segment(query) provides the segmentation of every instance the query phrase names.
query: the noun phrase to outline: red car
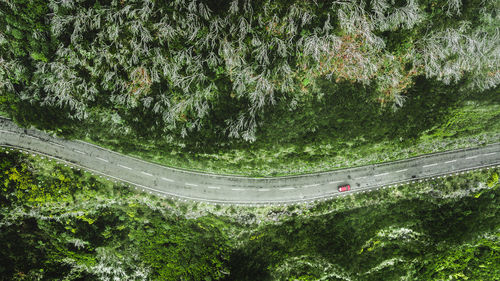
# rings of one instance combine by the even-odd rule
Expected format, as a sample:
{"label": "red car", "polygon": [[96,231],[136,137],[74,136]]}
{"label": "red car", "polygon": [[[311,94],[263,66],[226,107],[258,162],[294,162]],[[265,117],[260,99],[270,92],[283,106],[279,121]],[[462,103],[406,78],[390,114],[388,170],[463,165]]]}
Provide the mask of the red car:
{"label": "red car", "polygon": [[342,186],[338,186],[338,191],[341,192],[350,191],[351,188],[350,185],[340,185]]}

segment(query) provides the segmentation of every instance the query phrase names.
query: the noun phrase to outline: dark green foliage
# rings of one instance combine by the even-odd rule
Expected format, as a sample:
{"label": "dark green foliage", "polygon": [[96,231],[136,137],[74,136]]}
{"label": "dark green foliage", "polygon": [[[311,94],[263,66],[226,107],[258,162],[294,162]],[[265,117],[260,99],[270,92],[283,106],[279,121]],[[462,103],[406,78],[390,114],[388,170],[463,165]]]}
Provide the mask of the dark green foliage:
{"label": "dark green foliage", "polygon": [[[307,208],[300,206],[273,209],[266,215],[274,221],[278,214],[278,222],[263,221],[259,224],[241,224],[245,218],[252,219],[257,215],[236,207],[227,209],[223,215],[208,214],[187,219],[179,210],[189,215],[188,207],[133,192],[122,186],[99,180],[87,174],[11,152],[0,152],[0,182],[2,190],[0,199],[0,246],[5,254],[0,256],[0,280],[97,280],[117,278],[123,280],[316,280],[323,278],[327,280],[399,280],[404,277],[410,280],[496,280],[499,273],[500,245],[498,240],[500,220],[498,199],[500,195],[498,184],[490,184],[491,179],[498,179],[498,169],[374,192],[321,203]],[[221,211],[220,206],[211,210]]]}
{"label": "dark green foliage", "polygon": [[[399,1],[395,4],[388,0],[360,1],[230,1],[182,0],[165,2],[144,0],[95,2],[82,0],[76,2],[10,1],[0,3],[0,11],[7,16],[0,19],[8,28],[0,32],[0,114],[7,114],[23,127],[32,125],[71,138],[88,139],[113,149],[171,166],[227,173],[240,173],[258,176],[317,171],[406,157],[411,146],[436,147],[457,147],[457,143],[473,145],[467,138],[497,138],[499,96],[498,91],[498,6],[497,1]],[[481,108],[465,117],[461,110],[469,101],[478,102],[489,111],[483,117]],[[429,148],[412,151],[411,155],[428,152]]]}
{"label": "dark green foliage", "polygon": [[[491,0],[347,1],[257,1],[235,0],[156,1],[142,0],[86,1],[0,1],[0,112],[9,114],[18,124],[51,130],[68,137],[87,138],[139,156],[182,167],[259,175],[323,170],[357,164],[361,158],[388,151],[411,149],[416,144],[490,132],[499,134],[499,3]],[[378,193],[378,204],[339,211],[329,211],[330,205],[318,205],[314,211],[327,213],[310,218],[299,216],[282,219],[279,224],[243,227],[226,219],[210,215],[190,220],[176,212],[188,212],[184,204],[177,211],[164,201],[141,196],[120,185],[110,185],[85,174],[57,166],[43,169],[16,153],[0,152],[0,278],[7,280],[93,280],[117,278],[123,280],[215,280],[223,278],[230,280],[336,280],[349,275],[353,280],[445,279],[494,280],[499,277],[498,210],[498,171],[486,177],[435,183],[433,192],[392,203]],[[470,188],[478,182],[485,182],[492,189],[440,198],[440,188],[459,186],[458,190]],[[239,230],[230,237],[225,233],[229,226]],[[407,156],[405,151],[390,159]]]}
{"label": "dark green foliage", "polygon": [[[22,125],[34,125],[55,130],[55,126],[46,126],[53,121],[66,118],[61,113],[61,108],[53,109],[42,106],[38,103],[31,104],[32,98],[21,97],[29,92],[35,94],[27,89],[32,83],[33,76],[38,63],[42,62],[47,63],[54,55],[54,50],[50,35],[50,27],[47,16],[49,9],[47,1],[39,0],[22,0],[18,1],[1,1],[0,6],[0,25],[2,29],[0,33],[0,110],[6,112]],[[63,124],[55,121],[54,125],[60,125],[61,129],[65,129],[68,120]]]}
{"label": "dark green foliage", "polygon": [[[365,86],[363,99],[374,103],[402,105],[417,77],[432,77],[445,84],[461,81],[463,92],[472,90],[477,93],[498,86],[498,56],[495,43],[499,38],[495,1],[476,1],[464,3],[460,0],[438,1],[346,1],[232,1],[182,0],[166,2],[145,0],[96,2],[92,1],[63,2],[22,1],[1,3],[2,21],[7,27],[0,40],[0,83],[9,98],[1,101],[4,109],[21,122],[47,128],[46,121],[53,117],[43,109],[60,108],[61,130],[69,130],[79,122],[107,114],[109,122],[153,139],[181,139],[188,136],[194,141],[207,136],[226,142],[233,138],[255,142],[259,125],[268,120],[264,114],[276,105],[294,110],[309,98],[325,95],[330,98],[346,84],[361,84]],[[32,111],[22,111],[19,99],[33,104]],[[329,81],[335,91],[321,92],[323,81]],[[37,112],[44,112],[40,122],[27,116]]]}
{"label": "dark green foliage", "polygon": [[[478,138],[488,133],[488,140],[495,139],[499,121],[494,106],[488,108],[487,118],[477,114],[463,116],[460,111],[468,101],[481,101],[485,95],[491,102],[482,101],[482,107],[498,104],[498,65],[499,7],[497,1],[426,0],[412,1],[250,1],[154,1],[146,0],[97,2],[84,0],[74,2],[12,1],[0,3],[1,20],[8,28],[0,32],[0,114],[7,114],[23,127],[32,125],[71,138],[89,139],[113,149],[172,166],[226,173],[240,173],[258,176],[317,171],[404,157],[412,145],[443,148],[471,142],[459,138]],[[413,151],[412,155],[431,151],[422,149]],[[442,137],[447,143],[435,145]],[[456,127],[449,130],[452,120]]]}
{"label": "dark green foliage", "polygon": [[488,239],[481,239],[473,245],[465,245],[455,249],[446,251],[435,257],[428,262],[423,271],[422,277],[426,279],[439,280],[444,280],[451,277],[457,280],[499,280],[500,276],[500,242]]}
{"label": "dark green foliage", "polygon": [[347,83],[332,85],[326,81],[322,84],[322,92],[335,92],[335,95],[324,96],[320,99],[311,97],[299,104],[294,112],[285,107],[278,107],[268,113],[261,135],[262,143],[274,143],[305,144],[319,142],[323,140],[332,140],[331,143],[341,146],[346,142],[356,140],[355,145],[361,145],[365,143],[376,143],[386,140],[397,140],[401,138],[408,141],[414,141],[424,132],[435,126],[443,123],[460,98],[452,88],[442,87],[435,81],[429,81],[419,77],[415,86],[409,89],[409,97],[404,107],[396,111],[389,108],[382,108],[378,105],[374,104],[366,97],[373,89]]}
{"label": "dark green foliage", "polygon": [[[3,250],[0,259],[0,280],[103,280],[107,278],[125,280],[220,280],[225,274],[228,255],[227,237],[222,231],[223,223],[210,217],[186,219],[177,214],[162,202],[137,199],[134,193],[119,184],[111,186],[81,172],[57,165],[40,166],[15,152],[0,152],[0,246]],[[80,189],[83,182],[86,190]]]}
{"label": "dark green foliage", "polygon": [[150,224],[146,225],[131,232],[129,236],[137,245],[140,250],[141,256],[145,264],[152,268],[154,279],[163,280],[203,280],[209,278],[213,280],[217,280],[224,276],[221,272],[224,270],[223,257],[227,251],[227,241],[223,239],[223,235],[219,229],[208,219],[203,218],[198,220],[170,220],[166,221],[162,218],[158,217],[150,221]]}
{"label": "dark green foliage", "polygon": [[[33,1],[27,0],[18,0],[14,1],[3,1],[0,5],[0,26],[4,27],[2,34],[6,42],[0,45],[0,53],[4,59],[17,59],[24,60],[26,65],[30,65],[30,58],[36,61],[42,61],[47,62],[50,56],[50,50],[47,38],[47,33],[49,28],[46,22],[46,16],[49,10],[46,1],[38,0]],[[16,82],[29,82],[26,80],[22,81],[14,81]]]}
{"label": "dark green foliage", "polygon": [[[286,219],[278,225],[270,225],[262,228],[246,237],[245,243],[233,251],[231,258],[231,280],[254,280],[255,275],[260,280],[316,280],[330,276],[335,280],[336,275],[350,277],[354,280],[399,280],[403,276],[408,276],[412,280],[442,280],[452,276],[473,280],[485,280],[496,277],[499,271],[500,248],[498,228],[500,224],[498,202],[499,190],[488,190],[479,197],[466,197],[455,200],[431,199],[425,196],[421,199],[403,200],[396,203],[384,203],[382,196],[378,204],[324,215],[305,218],[301,216]],[[468,185],[474,181],[455,179],[450,184]],[[378,266],[389,260],[388,266]],[[435,184],[431,184],[436,189],[441,189]]]}

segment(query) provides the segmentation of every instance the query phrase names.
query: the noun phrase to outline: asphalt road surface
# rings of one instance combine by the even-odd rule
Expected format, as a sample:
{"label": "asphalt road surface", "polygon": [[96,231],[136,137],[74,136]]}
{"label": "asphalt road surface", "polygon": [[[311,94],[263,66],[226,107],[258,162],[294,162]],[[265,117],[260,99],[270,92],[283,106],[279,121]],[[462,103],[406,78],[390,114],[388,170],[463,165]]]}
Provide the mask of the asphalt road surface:
{"label": "asphalt road surface", "polygon": [[[132,185],[142,190],[171,198],[225,204],[243,204],[247,205],[300,203],[324,199],[391,186],[484,168],[500,166],[500,143],[469,149],[465,149],[425,155],[398,161],[312,174],[267,178],[257,178],[196,172],[162,166],[127,156],[82,141],[72,141],[56,138],[37,130],[20,128],[8,119],[0,118],[0,145],[56,159],[76,168],[81,168],[106,177]],[[351,184],[351,191],[338,192],[338,185]]]}

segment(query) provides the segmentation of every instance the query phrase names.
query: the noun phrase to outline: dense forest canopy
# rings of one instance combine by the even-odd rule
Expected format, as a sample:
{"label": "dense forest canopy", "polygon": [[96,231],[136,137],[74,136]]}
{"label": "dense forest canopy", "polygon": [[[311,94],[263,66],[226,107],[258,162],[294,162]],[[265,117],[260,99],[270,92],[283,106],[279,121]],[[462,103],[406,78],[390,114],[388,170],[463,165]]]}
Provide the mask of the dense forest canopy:
{"label": "dense forest canopy", "polygon": [[[335,95],[335,92],[323,92],[319,84],[356,83],[374,88],[366,98],[378,103],[401,107],[408,96],[406,90],[420,77],[434,78],[445,84],[463,82],[462,91],[476,93],[496,87],[500,80],[500,20],[500,2],[493,0],[375,0],[309,1],[193,0],[157,1],[149,0],[77,1],[2,0],[0,6],[0,45],[0,83],[2,108],[21,122],[41,122],[43,116],[34,120],[30,115],[42,115],[40,108],[56,112],[64,122],[76,122],[101,115],[129,130],[128,123],[145,120],[143,130],[156,132],[163,137],[184,136],[204,128],[229,137],[254,141],[256,131],[266,109],[277,104],[287,104],[292,111],[302,100],[312,96]],[[32,108],[18,106],[21,102],[30,104]]]}
{"label": "dense forest canopy", "polygon": [[303,204],[285,207],[259,207],[215,206],[192,202],[180,202],[149,195],[76,169],[28,155],[0,148],[0,276],[0,280],[176,280],[205,280],[246,281],[265,280],[301,281],[324,280],[332,281],[429,280],[497,280],[500,275],[500,193],[497,168],[372,192],[343,197],[316,204]]}

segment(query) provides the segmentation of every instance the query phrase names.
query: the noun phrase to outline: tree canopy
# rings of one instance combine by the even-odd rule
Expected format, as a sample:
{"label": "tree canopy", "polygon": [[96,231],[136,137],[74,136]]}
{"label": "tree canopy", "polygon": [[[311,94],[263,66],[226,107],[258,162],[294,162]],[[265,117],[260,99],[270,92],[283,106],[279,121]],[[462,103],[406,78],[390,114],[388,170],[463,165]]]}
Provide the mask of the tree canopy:
{"label": "tree canopy", "polygon": [[[367,98],[377,103],[403,106],[408,89],[419,75],[434,78],[446,84],[465,80],[464,92],[473,90],[477,93],[498,86],[500,79],[499,65],[500,17],[498,1],[424,0],[391,1],[387,0],[311,1],[192,0],[158,1],[146,0],[114,1],[4,1],[0,2],[0,24],[7,28],[0,30],[0,83],[3,107],[21,121],[36,123],[48,118],[43,109],[59,108],[60,122],[76,122],[105,113],[114,122],[129,128],[134,121],[144,120],[142,130],[156,132],[162,136],[185,136],[206,127],[218,134],[252,141],[266,109],[278,103],[293,105],[312,95],[335,95],[334,91],[322,94],[320,83],[357,83],[375,88]],[[30,110],[44,116],[36,121],[29,118]],[[19,102],[30,103],[31,109],[16,107]]]}

